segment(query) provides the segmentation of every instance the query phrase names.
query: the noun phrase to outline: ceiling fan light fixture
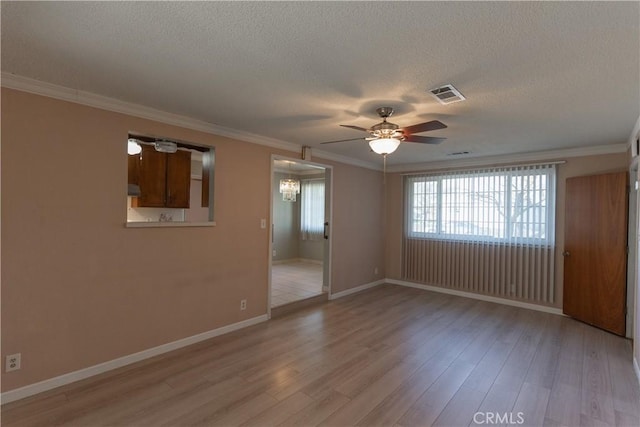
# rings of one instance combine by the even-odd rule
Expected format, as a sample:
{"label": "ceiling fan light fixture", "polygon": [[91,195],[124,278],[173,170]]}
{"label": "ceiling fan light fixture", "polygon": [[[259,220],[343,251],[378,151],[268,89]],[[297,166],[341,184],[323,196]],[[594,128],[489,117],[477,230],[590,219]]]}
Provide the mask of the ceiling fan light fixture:
{"label": "ceiling fan light fixture", "polygon": [[[366,132],[370,135],[365,138],[374,152],[385,156],[395,151],[401,142],[417,143],[424,144],[438,144],[447,138],[439,137],[422,136],[416,135],[424,132],[448,128],[445,124],[437,120],[416,124],[402,128],[397,125],[386,120],[393,112],[393,107],[380,107],[376,111],[384,120],[368,129],[359,126],[349,125],[340,125],[340,126],[360,131]],[[360,138],[352,138],[339,140],[322,142],[321,144],[328,144],[356,140]]]}
{"label": "ceiling fan light fixture", "polygon": [[376,139],[369,141],[369,145],[374,152],[378,154],[385,155],[393,153],[397,149],[401,142],[399,139],[393,138],[379,138],[381,139]]}

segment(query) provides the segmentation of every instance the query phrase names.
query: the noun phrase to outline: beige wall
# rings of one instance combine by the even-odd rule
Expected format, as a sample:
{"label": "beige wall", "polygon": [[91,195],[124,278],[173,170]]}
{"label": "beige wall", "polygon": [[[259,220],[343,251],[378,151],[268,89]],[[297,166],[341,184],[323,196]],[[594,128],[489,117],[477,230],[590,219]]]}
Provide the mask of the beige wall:
{"label": "beige wall", "polygon": [[[3,354],[22,353],[22,370],[2,374],[3,392],[267,313],[268,229],[260,229],[260,218],[269,218],[271,153],[298,156],[292,153],[4,88],[2,92],[2,230],[1,309]],[[127,168],[125,142],[129,131],[159,135],[216,147],[215,194],[215,228],[125,228]],[[334,293],[384,277],[382,176],[379,172],[342,164],[313,159],[334,166],[332,284]],[[247,311],[238,310],[241,298],[248,299]],[[375,266],[381,267],[377,276],[372,273]]]}
{"label": "beige wall", "polygon": [[[371,282],[385,277],[384,246],[385,248],[383,214],[384,201],[383,194],[383,178],[380,172],[364,169],[357,173],[353,173],[353,168],[335,166],[330,180],[334,190],[333,196],[332,257],[332,291],[336,293],[353,287],[353,283]],[[378,274],[373,273],[377,266]],[[363,281],[363,277],[369,279]]]}
{"label": "beige wall", "polygon": [[[554,306],[562,308],[563,264],[562,250],[564,243],[565,206],[565,182],[568,177],[588,175],[627,170],[628,164],[628,155],[624,153],[593,156],[575,157],[564,159],[548,159],[549,161],[556,160],[566,160],[566,163],[558,165],[557,174],[556,234],[556,276],[555,283],[556,293]],[[388,201],[386,209],[387,238],[386,245],[387,277],[401,280],[402,233],[403,221],[403,213],[402,176],[398,174],[387,175],[387,192],[386,197]]]}

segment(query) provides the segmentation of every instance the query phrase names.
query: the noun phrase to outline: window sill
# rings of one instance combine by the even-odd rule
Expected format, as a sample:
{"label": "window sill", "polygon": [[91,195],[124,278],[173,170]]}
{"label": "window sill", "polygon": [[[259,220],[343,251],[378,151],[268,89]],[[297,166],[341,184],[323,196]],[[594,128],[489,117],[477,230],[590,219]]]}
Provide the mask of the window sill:
{"label": "window sill", "polygon": [[165,222],[129,222],[125,223],[125,228],[168,228],[191,227],[212,227],[216,226],[216,222],[180,222],[176,221],[176,222],[167,221]]}

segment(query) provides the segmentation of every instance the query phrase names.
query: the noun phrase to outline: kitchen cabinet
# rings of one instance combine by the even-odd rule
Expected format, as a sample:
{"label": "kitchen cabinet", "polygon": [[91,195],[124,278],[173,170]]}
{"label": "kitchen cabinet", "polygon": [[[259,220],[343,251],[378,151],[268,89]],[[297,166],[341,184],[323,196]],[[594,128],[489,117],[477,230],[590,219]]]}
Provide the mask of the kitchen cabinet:
{"label": "kitchen cabinet", "polygon": [[166,175],[166,207],[175,208],[190,208],[190,202],[191,166],[191,152],[187,151],[179,150],[175,153],[167,154]]}
{"label": "kitchen cabinet", "polygon": [[156,151],[152,145],[143,145],[141,154],[129,156],[128,168],[129,172],[129,184],[137,184],[140,188],[140,196],[132,199],[132,207],[146,207],[189,208],[191,173],[191,151],[179,150],[174,153],[165,153]]}

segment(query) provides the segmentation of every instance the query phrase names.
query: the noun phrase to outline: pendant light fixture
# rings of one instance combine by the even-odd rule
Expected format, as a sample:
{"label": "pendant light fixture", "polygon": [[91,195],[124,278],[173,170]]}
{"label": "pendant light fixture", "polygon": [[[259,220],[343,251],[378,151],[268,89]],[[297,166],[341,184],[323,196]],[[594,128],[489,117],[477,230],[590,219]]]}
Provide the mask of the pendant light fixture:
{"label": "pendant light fixture", "polygon": [[[283,196],[283,201],[292,202],[296,202],[296,195],[300,193],[300,181],[292,178],[290,173],[288,178],[280,180],[279,189],[280,192]],[[288,163],[289,169],[291,171],[291,162]]]}
{"label": "pendant light fixture", "polygon": [[283,201],[296,202],[296,195],[300,193],[300,181],[290,178],[285,179],[280,179],[280,192],[283,196]]}

